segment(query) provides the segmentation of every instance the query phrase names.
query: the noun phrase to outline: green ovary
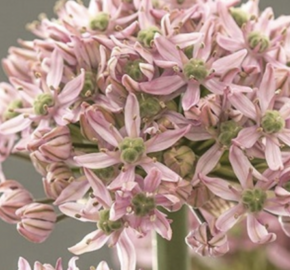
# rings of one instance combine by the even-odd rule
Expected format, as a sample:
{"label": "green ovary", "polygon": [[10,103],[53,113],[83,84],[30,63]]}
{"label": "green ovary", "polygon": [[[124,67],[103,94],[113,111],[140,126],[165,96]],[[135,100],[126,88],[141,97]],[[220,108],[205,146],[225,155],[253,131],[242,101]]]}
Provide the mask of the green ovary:
{"label": "green ovary", "polygon": [[35,114],[40,115],[45,115],[48,113],[47,108],[52,107],[54,104],[53,96],[51,94],[45,93],[43,94],[41,94],[36,97],[33,104],[33,107]]}
{"label": "green ovary", "polygon": [[136,162],[142,155],[145,151],[145,146],[144,142],[142,138],[131,138],[127,137],[119,144],[119,148],[121,152],[121,158],[124,163],[126,163],[131,164]]}
{"label": "green ovary", "polygon": [[140,30],[137,36],[138,41],[144,45],[146,47],[151,47],[151,44],[154,38],[155,33],[160,33],[159,29],[156,27],[149,27],[148,29]]}
{"label": "green ovary", "polygon": [[108,26],[110,17],[108,16],[110,15],[104,12],[99,12],[96,17],[90,21],[90,27],[92,30],[96,30],[105,31]]}
{"label": "green ovary", "polygon": [[161,110],[162,109],[159,101],[157,98],[143,95],[142,96],[139,100],[140,110],[140,114],[142,118],[145,117],[151,117],[157,115]]}
{"label": "green ovary", "polygon": [[265,133],[271,134],[279,132],[285,127],[285,121],[282,117],[280,113],[278,111],[270,110],[272,111],[266,111],[265,115],[262,118],[261,125]]}
{"label": "green ovary", "polygon": [[146,196],[144,193],[139,193],[133,198],[131,202],[133,207],[134,212],[136,216],[144,216],[150,213],[155,207],[155,203],[154,198]]}
{"label": "green ovary", "polygon": [[128,75],[133,79],[136,81],[141,81],[143,78],[143,74],[140,68],[139,64],[143,62],[142,60],[138,59],[136,60],[129,60],[126,64],[124,68],[124,73]]}
{"label": "green ovary", "polygon": [[270,42],[268,37],[260,33],[261,32],[253,31],[255,32],[251,32],[248,37],[249,46],[253,49],[258,45],[260,45],[259,52],[264,52],[270,46]]}
{"label": "green ovary", "polygon": [[100,229],[107,235],[111,234],[112,232],[121,228],[122,228],[123,224],[121,220],[113,221],[109,220],[109,212],[111,212],[107,209],[104,209],[99,212],[99,220],[97,224],[97,227]]}
{"label": "green ovary", "polygon": [[11,102],[8,106],[6,110],[3,115],[4,119],[4,120],[8,120],[13,118],[19,115],[19,113],[14,111],[14,109],[21,108],[23,107],[22,101],[20,100],[15,100]]}
{"label": "green ovary", "polygon": [[262,210],[264,206],[267,196],[266,192],[258,188],[254,188],[256,189],[249,190],[245,190],[242,194],[242,202],[250,212],[258,212]]}
{"label": "green ovary", "polygon": [[243,27],[241,26],[246,23],[249,19],[249,17],[248,13],[243,10],[240,8],[232,8],[231,7],[230,12],[233,18],[239,27]]}
{"label": "green ovary", "polygon": [[208,71],[203,61],[198,59],[190,59],[188,63],[187,63],[183,66],[183,70],[184,76],[188,79],[195,79],[199,81],[204,80],[208,75]]}
{"label": "green ovary", "polygon": [[228,121],[221,123],[220,128],[220,134],[218,138],[219,142],[224,145],[226,146],[230,146],[231,144],[231,140],[235,138],[238,134],[238,133],[241,129],[239,125],[234,121],[230,120],[231,121]]}

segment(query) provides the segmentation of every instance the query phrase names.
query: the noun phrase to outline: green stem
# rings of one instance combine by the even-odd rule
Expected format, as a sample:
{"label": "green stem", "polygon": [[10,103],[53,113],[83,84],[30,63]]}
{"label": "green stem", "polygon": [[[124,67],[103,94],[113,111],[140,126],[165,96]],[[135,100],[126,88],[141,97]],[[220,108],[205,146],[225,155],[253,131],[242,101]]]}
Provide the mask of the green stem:
{"label": "green stem", "polygon": [[166,211],[168,218],[172,220],[171,226],[172,230],[172,240],[168,241],[157,234],[156,235],[153,244],[155,247],[156,255],[155,253],[156,259],[154,267],[153,265],[153,270],[178,270],[176,269],[185,270],[190,270],[190,257],[188,252],[188,248],[185,242],[185,238],[188,234],[187,225],[188,222],[187,217],[188,208],[184,205],[179,211],[171,213]]}

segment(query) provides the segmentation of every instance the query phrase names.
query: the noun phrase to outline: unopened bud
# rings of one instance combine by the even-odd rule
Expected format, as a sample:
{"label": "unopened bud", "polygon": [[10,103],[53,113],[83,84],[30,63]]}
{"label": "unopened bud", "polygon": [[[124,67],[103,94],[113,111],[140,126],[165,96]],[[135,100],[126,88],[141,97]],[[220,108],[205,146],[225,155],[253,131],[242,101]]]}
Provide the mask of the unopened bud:
{"label": "unopened bud", "polygon": [[169,150],[164,153],[164,162],[169,168],[177,173],[183,178],[192,173],[193,173],[194,164],[195,160],[195,156],[194,152],[188,147],[186,146],[182,146],[177,148],[173,148]]}
{"label": "unopened bud", "polygon": [[52,206],[51,205],[36,203],[31,203],[17,210],[16,213],[21,220],[17,225],[17,229],[19,233],[31,242],[40,243],[46,240],[54,228],[57,217]]}
{"label": "unopened bud", "polygon": [[152,96],[142,95],[140,99],[139,100],[140,110],[140,114],[142,118],[149,118],[156,115],[160,112],[162,108],[161,109],[160,101],[156,98]]}
{"label": "unopened bud", "polygon": [[72,145],[69,128],[66,126],[58,126],[50,130],[42,130],[35,134],[35,138],[29,143],[28,148],[31,151],[39,152],[39,154],[43,156],[43,160],[50,162],[56,162],[66,160],[70,157],[71,153]]}
{"label": "unopened bud", "polygon": [[121,152],[121,158],[124,163],[132,164],[133,163],[137,161],[142,155],[145,151],[145,146],[144,142],[142,138],[131,138],[127,137],[119,144],[119,148]]}
{"label": "unopened bud", "polygon": [[26,205],[31,203],[33,200],[32,196],[22,185],[17,182],[13,180],[7,180],[1,183],[0,184],[0,193],[2,193],[1,197],[0,198],[0,218],[6,222],[12,224],[19,222],[20,218],[16,215],[16,211],[22,207]]}
{"label": "unopened bud", "polygon": [[241,129],[241,128],[235,121],[229,120],[231,121],[228,121],[221,123],[220,128],[220,134],[218,138],[219,141],[222,145],[229,146],[231,145],[231,141],[236,137]]}
{"label": "unopened bud", "polygon": [[70,183],[70,179],[73,179],[73,174],[71,170],[65,163],[60,162],[58,163],[53,163],[47,166],[47,174],[43,181],[44,187],[46,194],[49,198],[57,199],[60,194]]}

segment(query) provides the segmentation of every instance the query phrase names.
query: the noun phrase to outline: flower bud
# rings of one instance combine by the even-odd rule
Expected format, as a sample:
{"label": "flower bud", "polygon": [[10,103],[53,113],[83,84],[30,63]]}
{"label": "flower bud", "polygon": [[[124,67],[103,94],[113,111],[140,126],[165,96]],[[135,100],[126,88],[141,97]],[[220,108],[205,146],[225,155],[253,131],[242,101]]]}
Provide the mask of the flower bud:
{"label": "flower bud", "polygon": [[59,126],[51,130],[42,130],[35,133],[35,137],[28,145],[28,150],[31,151],[37,152],[43,157],[42,161],[52,162],[56,162],[66,160],[70,157],[71,153],[72,145],[69,128],[66,126]]}
{"label": "flower bud", "polygon": [[60,162],[58,163],[53,163],[47,166],[47,174],[43,182],[46,195],[50,198],[57,199],[61,192],[70,184],[70,180],[73,179],[73,174],[71,170],[65,163]]}
{"label": "flower bud", "polygon": [[0,218],[6,222],[11,224],[15,224],[16,223],[20,220],[18,216],[17,216],[15,212],[22,207],[26,205],[31,203],[33,200],[32,196],[27,190],[23,188],[23,186],[16,181],[12,180],[7,180],[1,183],[0,184],[0,192],[3,193],[0,198]]}
{"label": "flower bud", "polygon": [[238,124],[234,121],[230,120],[231,121],[228,121],[221,123],[220,128],[220,134],[218,138],[219,141],[222,145],[229,146],[231,145],[231,141],[236,137],[241,129]]}
{"label": "flower bud", "polygon": [[270,42],[268,37],[257,31],[254,31],[250,33],[248,37],[249,46],[253,49],[255,49],[258,45],[259,47],[259,52],[261,53],[265,51],[270,46]]}
{"label": "flower bud", "polygon": [[184,76],[188,79],[195,79],[201,81],[205,79],[208,75],[208,71],[203,61],[198,59],[190,59],[188,63],[187,63],[183,66],[183,70]]}
{"label": "flower bud", "polygon": [[285,120],[284,120],[279,112],[274,110],[268,110],[270,111],[266,111],[265,115],[262,118],[261,125],[264,131],[265,132],[269,134],[280,132],[285,126]]}
{"label": "flower bud", "polygon": [[146,29],[140,30],[137,36],[138,41],[143,45],[146,47],[151,47],[151,44],[154,38],[155,33],[160,33],[159,29],[157,27],[153,26]]}
{"label": "flower bud", "polygon": [[200,225],[199,224],[198,228],[190,232],[186,238],[186,242],[188,245],[190,247],[198,254],[202,256],[207,256],[216,257],[221,256],[228,252],[229,248],[229,247],[226,234],[222,233],[218,233],[213,236],[207,224],[205,223],[204,223]]}
{"label": "flower bud", "polygon": [[152,96],[142,95],[140,99],[139,98],[140,114],[142,118],[149,118],[156,115],[160,112],[162,108],[161,109],[160,101],[156,98]]}
{"label": "flower bud", "polygon": [[195,159],[195,155],[194,153],[189,147],[185,146],[182,146],[177,148],[173,148],[165,152],[163,156],[164,156],[164,161],[167,166],[168,167],[172,170],[177,173],[184,178],[185,177],[190,174],[193,173]]}
{"label": "flower bud", "polygon": [[143,139],[138,137],[139,138],[131,138],[127,137],[123,139],[123,141],[119,144],[119,148],[121,152],[121,157],[122,161],[126,163],[131,164],[135,162],[141,157],[145,150],[145,145]]}
{"label": "flower bud", "polygon": [[110,18],[109,14],[104,12],[98,12],[95,18],[90,21],[90,27],[92,30],[96,30],[105,31],[108,26]]}
{"label": "flower bud", "polygon": [[44,204],[36,203],[31,203],[17,210],[16,213],[21,220],[17,225],[17,229],[19,233],[31,242],[40,243],[46,240],[52,231],[54,227],[57,217],[52,206]]}
{"label": "flower bud", "polygon": [[52,95],[48,93],[42,93],[44,94],[39,94],[35,99],[33,104],[33,108],[36,115],[46,115],[48,112],[48,108],[53,106],[54,104],[54,100]]}

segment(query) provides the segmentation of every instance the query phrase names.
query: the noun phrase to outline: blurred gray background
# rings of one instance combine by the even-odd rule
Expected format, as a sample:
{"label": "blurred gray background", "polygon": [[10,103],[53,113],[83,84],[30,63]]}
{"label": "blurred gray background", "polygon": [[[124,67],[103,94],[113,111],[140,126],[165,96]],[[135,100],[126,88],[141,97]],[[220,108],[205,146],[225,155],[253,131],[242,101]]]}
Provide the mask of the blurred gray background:
{"label": "blurred gray background", "polygon": [[[14,226],[6,224],[0,220],[0,235],[1,239],[0,246],[0,270],[16,270],[18,257],[21,256],[25,258],[31,263],[37,260],[43,263],[45,262],[53,265],[59,257],[63,257],[63,264],[65,270],[68,261],[73,255],[68,252],[67,248],[78,242],[84,236],[88,233],[96,229],[96,225],[92,223],[81,223],[70,218],[59,223],[54,231],[48,240],[41,244],[33,244],[27,241],[18,234]],[[35,37],[25,30],[25,25],[30,22],[36,19],[40,13],[46,13],[49,18],[54,17],[53,10],[55,0],[0,0],[1,5],[0,12],[0,31],[1,35],[0,44],[0,59],[6,57],[9,46],[17,46],[17,38],[26,39],[34,39]],[[42,188],[41,177],[28,162],[14,158],[10,158],[4,165],[4,170],[8,179],[14,179],[21,182],[34,194],[43,194]],[[96,266],[99,261],[104,260],[109,260],[110,252],[106,248],[102,250],[85,254],[80,257],[78,263],[80,270],[88,270],[91,265]],[[272,4],[276,15],[284,14],[285,12],[290,14],[290,0],[261,0],[260,5],[262,9]],[[1,69],[0,74],[0,81],[6,81],[6,77]],[[117,269],[112,263],[110,267]],[[85,3],[90,2],[86,0]]]}

